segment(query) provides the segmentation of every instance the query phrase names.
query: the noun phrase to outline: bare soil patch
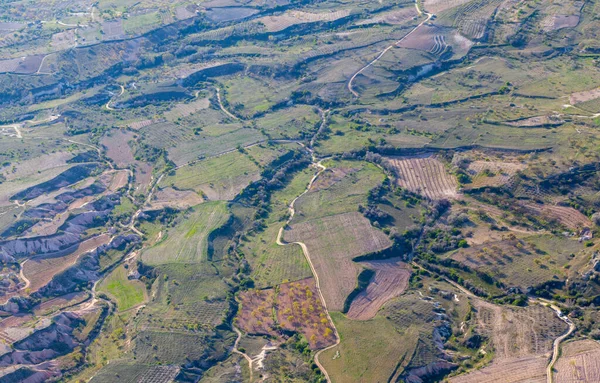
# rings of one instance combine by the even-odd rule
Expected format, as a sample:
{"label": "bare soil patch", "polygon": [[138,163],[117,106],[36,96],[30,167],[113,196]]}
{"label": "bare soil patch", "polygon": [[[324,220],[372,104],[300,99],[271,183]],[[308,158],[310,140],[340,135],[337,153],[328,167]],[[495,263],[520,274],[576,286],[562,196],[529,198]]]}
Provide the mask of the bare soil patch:
{"label": "bare soil patch", "polygon": [[569,101],[571,105],[576,105],[576,104],[585,102],[593,100],[600,98],[600,88],[596,88],[590,90],[572,93],[569,97]]}
{"label": "bare soil patch", "polygon": [[517,127],[530,127],[553,126],[557,126],[562,124],[565,122],[559,116],[553,115],[546,115],[544,116],[536,116],[524,119],[513,121],[509,121],[505,123],[509,125]]}
{"label": "bare soil patch", "polygon": [[442,11],[468,3],[471,0],[423,0],[423,4],[425,11],[430,12],[436,14]]}
{"label": "bare soil patch", "polygon": [[341,311],[347,296],[355,288],[358,269],[358,265],[351,260],[359,256],[379,251],[391,246],[391,242],[384,233],[372,227],[369,221],[358,212],[351,212],[317,219],[293,225],[284,232],[284,240],[288,242],[302,242],[306,245],[315,269],[319,276],[321,289],[329,309]]}
{"label": "bare soil patch", "polygon": [[134,133],[124,130],[118,129],[116,130],[112,130],[110,134],[102,138],[101,143],[106,149],[106,155],[115,162],[118,167],[127,167],[135,161],[132,150],[128,143],[130,141],[134,139]]}
{"label": "bare soil patch", "polygon": [[129,179],[129,175],[128,171],[124,170],[121,171],[113,172],[113,176],[108,187],[108,189],[112,192],[114,192],[118,190],[127,185]]}
{"label": "bare soil patch", "polygon": [[546,370],[547,358],[540,356],[531,356],[527,357],[506,359],[501,361],[495,361],[489,365],[479,370],[474,371],[464,375],[460,375],[450,378],[448,382],[455,383],[480,383],[484,382],[489,383],[546,383]]}
{"label": "bare soil patch", "polygon": [[197,205],[205,201],[197,192],[187,190],[181,191],[174,189],[170,187],[166,187],[159,190],[154,194],[151,203],[151,209],[161,209],[165,207],[183,208],[184,209],[188,207]]}
{"label": "bare soil patch", "polygon": [[488,337],[491,341],[494,353],[494,358],[491,364],[481,369],[448,379],[453,383],[476,383],[483,382],[506,383],[546,383],[546,368],[554,339],[566,332],[567,326],[550,308],[535,304],[522,308],[495,305],[478,299],[474,299],[475,317],[478,332]]}
{"label": "bare soil patch", "polygon": [[519,163],[492,161],[484,161],[478,160],[469,164],[467,171],[472,177],[472,183],[465,185],[465,188],[495,187],[507,184],[514,175],[520,170],[524,169],[526,165]]}
{"label": "bare soil patch", "polygon": [[145,120],[133,122],[128,125],[128,127],[135,130],[139,130],[143,128],[153,124],[156,121],[149,119],[147,120]]}
{"label": "bare soil patch", "polygon": [[305,12],[296,10],[292,10],[278,16],[268,16],[260,18],[257,21],[263,24],[268,32],[276,32],[281,31],[293,25],[305,23],[312,23],[322,21],[333,21],[347,16],[351,13],[347,10],[341,10],[333,12],[313,13]]}
{"label": "bare soil patch", "polygon": [[532,203],[524,204],[525,207],[534,211],[539,214],[542,214],[558,221],[569,229],[577,230],[585,227],[592,228],[592,223],[590,219],[577,210],[571,207],[552,205],[545,205]]}
{"label": "bare soil patch", "polygon": [[238,295],[239,305],[238,313],[236,319],[236,325],[245,332],[252,335],[262,335],[279,336],[279,332],[277,331],[273,315],[273,309],[275,294],[275,289],[270,289],[262,290],[255,289],[242,292]]}
{"label": "bare soil patch", "polygon": [[348,318],[360,320],[367,320],[373,318],[384,304],[388,301],[402,294],[407,289],[411,271],[407,264],[398,259],[380,260],[379,261],[361,262],[360,265],[375,271],[375,275],[365,290],[358,294],[353,301],[347,314]]}
{"label": "bare soil patch", "polygon": [[566,343],[562,345],[561,355],[554,367],[555,371],[554,378],[554,382],[567,383],[592,382],[600,382],[600,343],[590,340],[579,340]]}
{"label": "bare soil patch", "polygon": [[580,16],[578,15],[550,15],[542,20],[541,25],[543,30],[547,32],[554,31],[565,28],[571,28],[575,27],[579,24]]}
{"label": "bare soil patch", "polygon": [[402,187],[408,190],[425,196],[431,199],[456,199],[458,196],[457,188],[458,184],[454,176],[448,173],[443,163],[432,156],[422,156],[418,157],[391,157],[386,160],[394,167],[397,183]]}
{"label": "bare soil patch", "polygon": [[23,265],[23,274],[30,282],[29,289],[34,292],[49,283],[55,275],[65,270],[76,262],[80,256],[96,248],[101,245],[106,244],[110,241],[110,236],[105,233],[82,242],[75,251],[65,256],[55,257],[47,257],[33,258],[26,261]]}

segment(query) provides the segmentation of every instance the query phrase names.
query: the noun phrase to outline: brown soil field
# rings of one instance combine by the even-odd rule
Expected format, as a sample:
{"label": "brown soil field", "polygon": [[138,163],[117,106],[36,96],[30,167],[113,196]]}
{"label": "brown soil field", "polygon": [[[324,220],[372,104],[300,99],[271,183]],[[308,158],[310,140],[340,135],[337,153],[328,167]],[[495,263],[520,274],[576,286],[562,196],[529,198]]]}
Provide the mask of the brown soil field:
{"label": "brown soil field", "polygon": [[323,21],[333,21],[347,16],[351,13],[347,10],[342,10],[334,12],[312,13],[294,10],[292,10],[278,16],[268,16],[260,18],[256,20],[264,25],[268,32],[277,32],[285,29],[293,25],[305,23],[309,23]]}
{"label": "brown soil field", "polygon": [[[474,161],[468,165],[467,172],[472,176],[472,183],[465,185],[467,189],[486,187],[495,187],[507,184],[514,175],[520,170],[524,169],[526,166],[520,163],[500,162],[494,161]],[[486,175],[483,171],[487,171],[491,172]]]}
{"label": "brown soil field", "polygon": [[595,88],[595,89],[584,91],[572,93],[569,97],[569,101],[571,105],[575,105],[576,104],[585,102],[599,98],[600,98],[600,88]]}
{"label": "brown soil field", "polygon": [[570,207],[551,205],[545,205],[530,203],[523,205],[527,208],[532,210],[537,213],[542,214],[557,220],[562,224],[570,229],[579,229],[585,227],[593,227],[591,220],[574,208]]}
{"label": "brown soil field", "polygon": [[236,319],[236,325],[245,332],[252,335],[268,335],[277,337],[279,333],[276,329],[275,322],[273,316],[273,309],[275,294],[273,289],[260,290],[254,289],[241,292],[238,296],[239,304],[238,313]]}
{"label": "brown soil field", "polygon": [[208,98],[204,98],[202,99],[196,100],[189,103],[176,104],[173,108],[164,114],[165,118],[169,120],[175,120],[181,117],[185,117],[195,113],[201,110],[206,109],[210,106],[210,102]]}
{"label": "brown soil field", "polygon": [[364,25],[380,23],[390,24],[392,25],[401,24],[406,21],[410,20],[418,16],[415,6],[408,6],[408,7],[379,14],[377,16],[358,22],[357,25]]}
{"label": "brown soil field", "polygon": [[288,242],[303,242],[306,246],[315,269],[318,274],[322,291],[329,310],[341,311],[346,298],[355,287],[358,270],[358,265],[351,260],[355,257],[382,250],[390,246],[391,242],[384,233],[372,227],[369,221],[358,212],[351,212],[317,219],[293,225],[284,232],[284,240]]}
{"label": "brown soil field", "polygon": [[554,382],[560,383],[600,382],[600,343],[590,340],[578,340],[564,343],[561,348],[561,355],[554,367]]}
{"label": "brown soil field", "polygon": [[450,175],[447,171],[443,163],[431,156],[422,156],[420,157],[390,157],[386,160],[394,167],[398,185],[410,191],[421,194],[431,199],[454,199],[458,197],[457,188],[458,184],[454,176]]}
{"label": "brown soil field", "polygon": [[282,328],[302,333],[308,341],[312,349],[318,349],[323,348],[335,342],[335,335],[320,300],[319,295],[316,289],[314,278],[309,278],[299,281],[283,284],[279,286],[279,293],[277,297],[277,318]]}
{"label": "brown soil field", "polygon": [[59,227],[65,222],[69,215],[67,211],[66,213],[58,214],[51,220],[43,220],[37,223],[26,231],[25,235],[20,236],[23,238],[39,236],[48,236],[56,233]]}
{"label": "brown soil field", "polygon": [[442,28],[432,25],[424,24],[417,30],[402,41],[398,46],[403,48],[416,49],[433,53],[435,54],[443,52],[448,45],[445,40]]}
{"label": "brown soil field", "polygon": [[357,295],[353,301],[347,314],[348,318],[359,320],[367,320],[373,318],[384,304],[388,301],[402,294],[407,289],[411,271],[407,264],[398,259],[380,260],[379,261],[363,262],[359,263],[364,267],[375,271],[375,275],[365,290]]}
{"label": "brown soil field", "polygon": [[118,171],[114,173],[109,185],[108,184],[108,189],[112,192],[116,191],[123,187],[127,185],[129,178],[129,172],[125,170],[121,171]]}
{"label": "brown soil field", "polygon": [[560,320],[550,308],[535,304],[522,308],[495,305],[476,299],[473,303],[476,309],[476,321],[479,331],[491,339],[495,354],[494,361],[540,355],[549,355],[552,349],[553,340],[567,331],[568,327],[564,322]]}
{"label": "brown soil field", "polygon": [[312,349],[322,348],[335,342],[335,335],[322,305],[315,284],[313,277],[298,281],[282,284],[274,289],[256,290],[249,290],[241,292],[238,297],[240,304],[235,324],[250,335],[267,335],[279,338],[283,336],[279,328],[300,333],[304,335]]}
{"label": "brown soil field", "polygon": [[530,127],[551,126],[555,126],[563,124],[565,122],[559,116],[551,115],[545,116],[537,116],[519,120],[513,121],[507,121],[506,124],[517,127]]}
{"label": "brown soil field", "polygon": [[129,128],[136,130],[142,129],[144,127],[151,125],[156,121],[149,119],[147,120],[145,120],[133,122],[128,125]]}
{"label": "brown soil field", "polygon": [[463,375],[454,376],[449,379],[449,383],[546,383],[546,372],[547,358],[542,356],[531,356],[527,357],[506,359],[501,361],[495,361],[483,368]]}
{"label": "brown soil field", "polygon": [[151,209],[161,209],[165,207],[183,208],[184,209],[188,207],[194,206],[204,202],[203,198],[195,192],[187,190],[185,191],[180,191],[170,187],[166,187],[156,191],[151,202]]}
{"label": "brown soil field", "polygon": [[23,274],[30,282],[29,288],[32,293],[49,283],[55,275],[65,270],[74,264],[80,256],[96,248],[101,245],[106,244],[110,242],[110,236],[106,234],[102,234],[82,242],[75,251],[65,256],[57,257],[32,258],[24,262],[23,267]]}
{"label": "brown soil field", "polygon": [[110,135],[102,138],[101,143],[106,149],[106,155],[115,162],[118,167],[126,167],[135,162],[134,156],[131,148],[128,143],[130,141],[134,139],[134,133],[124,130],[118,129],[110,131]]}
{"label": "brown soil field", "polygon": [[35,315],[46,315],[51,312],[58,310],[64,307],[80,303],[86,299],[90,296],[87,292],[74,292],[66,295],[51,299],[36,306],[32,309]]}
{"label": "brown soil field", "polygon": [[541,23],[542,29],[547,32],[555,31],[564,28],[572,28],[578,25],[580,19],[580,15],[550,15],[543,19]]}
{"label": "brown soil field", "polygon": [[423,6],[425,11],[430,12],[436,14],[442,11],[468,3],[471,0],[423,0]]}
{"label": "brown soil field", "polygon": [[535,304],[524,308],[494,305],[475,298],[472,302],[475,308],[475,318],[478,332],[490,338],[494,353],[494,357],[491,364],[479,370],[450,378],[451,383],[477,383],[481,382],[506,383],[546,383],[546,368],[552,348],[553,340],[567,331],[567,325],[559,319],[550,308]]}

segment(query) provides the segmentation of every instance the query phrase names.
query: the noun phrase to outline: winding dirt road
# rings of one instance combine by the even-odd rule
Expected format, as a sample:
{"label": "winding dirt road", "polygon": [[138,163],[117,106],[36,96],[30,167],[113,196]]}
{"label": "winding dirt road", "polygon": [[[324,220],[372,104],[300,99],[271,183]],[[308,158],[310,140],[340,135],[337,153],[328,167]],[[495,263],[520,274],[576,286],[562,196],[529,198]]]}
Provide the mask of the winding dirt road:
{"label": "winding dirt road", "polygon": [[[110,104],[113,100],[115,97],[111,97],[111,99],[107,102],[106,107],[106,109],[113,111],[116,110],[110,106]],[[119,97],[123,95],[125,91],[125,89],[123,85],[119,85],[121,89],[120,93],[116,97]]]}
{"label": "winding dirt road", "polygon": [[253,378],[253,360],[245,353],[240,351],[238,348],[239,341],[241,340],[242,334],[240,330],[232,324],[232,329],[236,332],[237,336],[236,340],[233,347],[232,351],[242,356],[247,360],[249,365],[250,377],[249,381],[252,382]]}
{"label": "winding dirt road", "polygon": [[239,118],[227,110],[222,103],[222,97],[221,99],[220,89],[217,87],[215,87],[217,98],[218,103],[221,110],[231,118],[235,120],[240,120]]}
{"label": "winding dirt road", "polygon": [[322,120],[321,124],[311,139],[309,145],[306,149],[310,152],[312,159],[312,165],[318,169],[317,173],[310,180],[306,188],[302,193],[292,200],[288,207],[290,215],[284,226],[280,228],[276,240],[277,245],[284,246],[295,244],[300,246],[307,261],[310,267],[315,280],[315,286],[328,319],[333,329],[336,340],[334,344],[318,351],[315,355],[314,359],[315,363],[319,368],[325,377],[328,383],[332,382],[326,370],[319,360],[319,357],[323,352],[339,345],[340,339],[338,332],[327,308],[327,305],[320,287],[319,277],[310,256],[307,246],[302,242],[285,242],[282,240],[284,228],[289,225],[295,214],[295,202],[309,191],[316,180],[327,168],[321,163],[328,158],[317,160],[312,147],[316,138],[325,126],[327,122],[327,118],[329,110],[324,111],[319,108]]}
{"label": "winding dirt road", "polygon": [[563,315],[559,307],[558,307],[551,302],[547,300],[540,298],[535,299],[530,297],[528,302],[541,304],[546,306],[552,309],[557,314],[558,318],[565,322],[569,327],[567,332],[555,339],[553,343],[552,357],[547,367],[547,383],[553,383],[553,368],[560,355],[560,346],[561,342],[572,334],[576,329],[575,325],[567,316]]}
{"label": "winding dirt road", "polygon": [[351,77],[347,85],[348,90],[356,97],[359,97],[359,94],[353,88],[352,84],[355,79],[358,75],[381,59],[388,51],[396,46],[413,33],[424,24],[430,20],[434,15],[430,13],[420,10],[418,3],[418,1],[415,1],[415,6],[419,15],[425,14],[428,17],[410,31],[403,37],[399,40],[385,48],[378,56],[360,69]]}

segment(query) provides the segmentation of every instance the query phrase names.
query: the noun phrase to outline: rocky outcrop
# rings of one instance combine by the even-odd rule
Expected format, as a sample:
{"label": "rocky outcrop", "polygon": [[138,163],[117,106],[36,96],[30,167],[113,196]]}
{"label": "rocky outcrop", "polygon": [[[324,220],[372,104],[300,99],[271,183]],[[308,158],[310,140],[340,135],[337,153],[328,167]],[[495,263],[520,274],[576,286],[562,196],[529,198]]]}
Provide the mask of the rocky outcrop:
{"label": "rocky outcrop", "polygon": [[85,320],[77,314],[72,312],[67,312],[57,315],[52,319],[53,323],[49,326],[39,331],[14,344],[14,351],[6,354],[0,357],[0,367],[23,364],[34,365],[47,361],[68,353],[72,351],[75,347],[84,345],[73,336],[73,331],[78,327],[85,324]]}

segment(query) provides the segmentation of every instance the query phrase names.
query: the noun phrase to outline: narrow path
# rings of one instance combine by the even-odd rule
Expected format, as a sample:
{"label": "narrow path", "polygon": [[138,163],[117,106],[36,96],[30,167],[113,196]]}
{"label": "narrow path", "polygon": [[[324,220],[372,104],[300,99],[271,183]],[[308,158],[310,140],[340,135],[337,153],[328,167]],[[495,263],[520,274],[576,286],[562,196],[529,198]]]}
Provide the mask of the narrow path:
{"label": "narrow path", "polygon": [[227,110],[222,103],[222,97],[221,99],[220,89],[217,87],[215,87],[217,98],[218,103],[221,110],[230,117],[235,120],[240,120],[239,118]]}
{"label": "narrow path", "polygon": [[305,190],[293,200],[288,207],[290,215],[284,226],[280,228],[276,239],[276,243],[281,246],[296,244],[300,246],[314,276],[316,289],[328,319],[333,329],[336,340],[335,343],[317,352],[314,358],[315,363],[319,368],[325,377],[327,382],[331,383],[331,380],[326,369],[319,361],[319,357],[323,352],[339,345],[340,339],[337,329],[329,313],[320,285],[318,274],[311,259],[307,246],[302,242],[285,242],[282,240],[284,228],[289,225],[295,214],[295,202],[309,191],[316,180],[327,168],[321,162],[326,159],[317,160],[312,147],[316,138],[326,124],[329,110],[321,111],[322,122],[319,128],[311,139],[307,149],[311,154],[312,160],[312,164],[319,169],[316,174],[312,177]]}
{"label": "narrow path", "polygon": [[[115,109],[110,106],[110,104],[113,100],[115,97],[111,97],[111,98],[107,103],[105,107],[109,110],[114,111]],[[116,97],[119,97],[123,95],[125,91],[125,89],[123,85],[119,85],[121,89],[120,93]]]}
{"label": "narrow path", "polygon": [[277,244],[281,246],[296,244],[300,246],[306,259],[309,264],[312,273],[315,279],[315,285],[329,322],[334,330],[336,340],[335,343],[317,352],[314,359],[316,364],[322,372],[328,382],[331,383],[331,380],[326,370],[319,360],[319,356],[323,352],[339,345],[340,341],[340,338],[334,323],[330,315],[320,286],[319,277],[310,256],[307,246],[302,242],[283,242],[282,238],[285,226],[289,225],[294,216],[295,212],[294,203],[309,191],[315,181],[322,172],[326,170],[325,166],[321,164],[322,160],[317,162],[316,162],[313,154],[313,165],[317,166],[319,170],[311,179],[306,189],[290,203],[289,208],[290,216],[283,227],[280,228],[276,241]]}
{"label": "narrow path", "polygon": [[[575,325],[567,316],[563,314],[559,307],[552,303],[552,302],[542,298],[538,298],[528,297],[528,304],[539,304],[548,307],[554,311],[560,320],[564,321],[569,327],[566,333],[562,334],[553,341],[552,357],[547,367],[547,383],[553,383],[553,368],[560,354],[560,346],[561,342],[571,335],[576,329]],[[457,283],[441,275],[439,275],[443,280],[452,285],[464,293],[472,298],[484,300],[478,297],[474,294]],[[425,268],[413,261],[411,264],[423,270],[427,270]]]}
{"label": "narrow path", "polygon": [[352,84],[355,79],[358,75],[381,59],[388,51],[396,46],[409,36],[424,24],[430,20],[434,15],[430,13],[425,12],[420,9],[418,5],[418,0],[415,1],[415,6],[419,15],[426,14],[427,18],[410,31],[403,37],[399,40],[385,48],[377,57],[357,71],[350,79],[347,85],[348,90],[356,97],[359,97],[359,94],[353,88]]}
{"label": "narrow path", "polygon": [[51,74],[49,73],[41,73],[41,70],[43,66],[45,59],[49,56],[53,54],[54,53],[50,53],[50,54],[45,55],[42,59],[39,66],[38,71],[37,69],[36,74]]}
{"label": "narrow path", "polygon": [[553,343],[552,357],[547,367],[547,383],[553,383],[553,369],[556,362],[560,354],[560,346],[561,342],[572,334],[576,329],[575,325],[567,316],[563,314],[559,307],[553,304],[552,302],[542,298],[529,298],[529,303],[535,303],[545,305],[553,310],[557,314],[558,318],[565,322],[569,327],[567,332],[556,338]]}
{"label": "narrow path", "polygon": [[245,353],[240,351],[238,348],[239,341],[241,340],[242,335],[241,331],[232,324],[232,329],[236,332],[237,336],[237,338],[234,344],[232,351],[242,356],[247,360],[249,365],[250,377],[249,381],[252,382],[253,378],[253,366],[252,368],[253,363],[252,358],[251,358]]}
{"label": "narrow path", "polygon": [[29,279],[25,277],[24,272],[24,266],[26,262],[30,259],[27,259],[20,264],[20,268],[19,275],[22,280],[25,281],[25,286],[19,290],[24,290],[28,288],[29,287],[31,283]]}

